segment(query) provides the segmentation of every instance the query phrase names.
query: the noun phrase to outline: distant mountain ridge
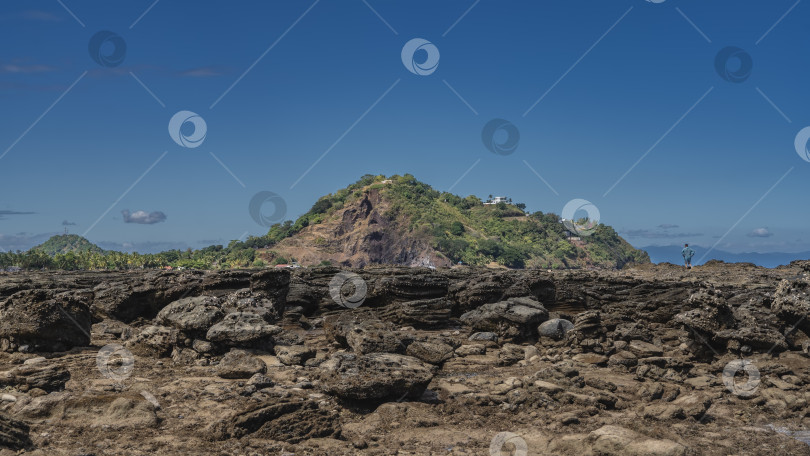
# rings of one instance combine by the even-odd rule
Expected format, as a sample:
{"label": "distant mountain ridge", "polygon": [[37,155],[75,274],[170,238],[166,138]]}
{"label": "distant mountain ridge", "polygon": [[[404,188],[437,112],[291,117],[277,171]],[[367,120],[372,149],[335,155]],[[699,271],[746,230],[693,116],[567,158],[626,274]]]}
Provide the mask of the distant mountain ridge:
{"label": "distant mountain ridge", "polygon": [[[714,259],[730,263],[745,262],[752,263],[761,266],[771,268],[788,264],[792,261],[810,259],[810,251],[794,253],[771,252],[767,253],[758,253],[754,252],[746,253],[733,253],[715,249],[705,258],[704,262]],[[652,262],[657,263],[668,262],[676,264],[682,264],[683,260],[681,256],[682,245],[669,245],[667,246],[649,246],[640,248],[648,253]],[[700,259],[710,249],[706,247],[690,245],[696,252],[694,260]]]}

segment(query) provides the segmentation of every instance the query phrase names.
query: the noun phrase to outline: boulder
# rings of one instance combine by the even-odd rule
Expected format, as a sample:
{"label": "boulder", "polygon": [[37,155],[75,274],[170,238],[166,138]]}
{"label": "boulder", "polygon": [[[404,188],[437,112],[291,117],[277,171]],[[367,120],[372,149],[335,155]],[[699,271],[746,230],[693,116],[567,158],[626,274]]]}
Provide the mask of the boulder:
{"label": "boulder", "polygon": [[233,415],[215,423],[206,430],[205,434],[217,440],[236,439],[248,436],[258,439],[285,442],[291,444],[296,444],[305,440],[330,437],[337,438],[340,434],[340,421],[335,411],[319,407],[316,401],[308,400],[273,399],[273,401],[251,406]]}
{"label": "boulder", "polygon": [[170,355],[178,340],[178,331],[174,328],[163,326],[151,325],[144,327],[136,336],[125,342],[125,347],[130,350],[133,354],[146,357],[166,357]]}
{"label": "boulder", "polygon": [[455,354],[460,357],[464,357],[474,355],[486,355],[486,346],[483,344],[465,344],[455,349]]}
{"label": "boulder", "polygon": [[301,345],[293,345],[289,346],[281,345],[275,345],[275,354],[280,362],[286,365],[303,365],[309,359],[314,358],[316,353],[314,349]]}
{"label": "boulder", "polygon": [[6,350],[27,346],[29,350],[44,351],[64,351],[76,346],[89,346],[91,326],[89,304],[93,296],[87,291],[77,291],[57,292],[46,289],[36,289],[16,292],[0,303],[0,340],[3,340],[0,349]]}
{"label": "boulder", "polygon": [[216,367],[216,373],[220,378],[235,379],[248,379],[257,374],[265,374],[267,366],[264,361],[242,350],[232,350],[223,357]]}
{"label": "boulder", "polygon": [[551,338],[555,340],[560,340],[564,339],[567,332],[573,329],[574,324],[568,320],[559,318],[551,319],[539,325],[537,330],[539,336]]}
{"label": "boulder", "polygon": [[344,353],[336,353],[320,365],[320,375],[322,387],[326,393],[335,395],[343,399],[364,400],[400,399],[406,397],[420,397],[434,376],[429,365],[413,357],[387,353],[374,353],[363,355]]}
{"label": "boulder", "polygon": [[523,346],[512,344],[504,344],[501,348],[498,354],[498,361],[500,365],[506,365],[506,366],[514,364],[525,359],[525,351]]}
{"label": "boulder", "polygon": [[487,331],[496,333],[502,338],[513,340],[522,340],[536,335],[537,327],[540,323],[548,319],[548,311],[537,301],[532,298],[523,297],[521,298],[513,298],[495,303],[483,305],[462,315],[460,320],[475,331]]}
{"label": "boulder", "polygon": [[279,334],[282,331],[280,327],[267,323],[265,319],[255,313],[241,312],[229,313],[222,321],[211,326],[206,335],[206,339],[213,342],[217,342],[232,346],[247,345],[258,342],[265,342],[272,343],[272,336]]}
{"label": "boulder", "polygon": [[406,348],[401,339],[399,334],[390,323],[384,322],[363,313],[347,312],[333,316],[329,316],[324,319],[324,327],[327,339],[336,342],[342,346],[349,347],[358,354],[379,353],[403,353]]}
{"label": "boulder", "polygon": [[252,296],[266,300],[271,304],[273,313],[279,318],[283,317],[284,310],[287,304],[287,296],[290,290],[290,281],[291,279],[289,270],[267,269],[252,274],[250,277],[250,289]]}
{"label": "boulder", "polygon": [[406,354],[414,357],[429,364],[438,365],[453,357],[454,351],[452,346],[440,341],[416,341],[409,344],[406,350]]}
{"label": "boulder", "polygon": [[157,322],[163,325],[174,327],[186,333],[191,334],[205,333],[212,326],[223,317],[220,299],[212,296],[199,296],[184,298],[173,302],[162,309],[158,314],[156,318]]}
{"label": "boulder", "polygon": [[38,388],[47,392],[62,390],[71,376],[69,371],[61,365],[43,360],[32,364],[24,364],[4,372],[0,372],[0,386],[11,386],[23,391],[27,391],[31,389]]}

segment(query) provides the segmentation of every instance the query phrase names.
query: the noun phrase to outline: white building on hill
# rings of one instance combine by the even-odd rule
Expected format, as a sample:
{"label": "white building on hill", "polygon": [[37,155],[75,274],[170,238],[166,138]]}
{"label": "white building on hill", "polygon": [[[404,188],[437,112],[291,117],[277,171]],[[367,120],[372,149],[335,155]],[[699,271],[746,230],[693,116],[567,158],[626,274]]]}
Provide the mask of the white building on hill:
{"label": "white building on hill", "polygon": [[483,203],[485,205],[493,205],[503,202],[501,203],[509,204],[508,202],[508,198],[503,196],[497,196],[492,198],[492,199],[488,201]]}

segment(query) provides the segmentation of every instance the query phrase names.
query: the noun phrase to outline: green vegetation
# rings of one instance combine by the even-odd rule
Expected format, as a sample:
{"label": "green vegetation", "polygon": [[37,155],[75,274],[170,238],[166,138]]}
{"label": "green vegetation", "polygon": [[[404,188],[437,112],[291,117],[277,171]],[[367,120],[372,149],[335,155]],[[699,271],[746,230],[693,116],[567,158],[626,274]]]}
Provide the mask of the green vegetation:
{"label": "green vegetation", "polygon": [[81,252],[104,253],[101,248],[93,244],[85,238],[74,234],[66,234],[62,235],[54,235],[45,242],[33,248],[43,252],[48,255],[52,256],[60,253],[63,254],[70,252]]}
{"label": "green vegetation", "polygon": [[566,268],[590,266],[621,267],[628,263],[649,261],[647,254],[632,247],[611,228],[600,223],[591,236],[572,241],[567,238],[566,231],[557,215],[543,212],[526,213],[524,203],[485,205],[475,196],[462,197],[437,191],[409,175],[391,177],[392,183],[383,190],[392,204],[387,217],[392,220],[406,221],[407,230],[432,242],[433,246],[451,261],[472,265],[484,265],[493,262],[512,268]]}
{"label": "green vegetation", "polygon": [[[318,199],[309,211],[296,220],[273,225],[264,236],[250,237],[244,241],[231,241],[227,246],[217,245],[197,250],[173,250],[152,254],[127,253],[104,251],[83,238],[73,235],[55,236],[45,243],[27,252],[0,253],[0,267],[79,269],[113,269],[163,267],[212,268],[265,267],[266,263],[256,256],[256,249],[272,247],[282,240],[295,235],[305,228],[331,219],[337,211],[362,199],[367,192],[378,191],[389,205],[384,215],[406,235],[424,240],[453,263],[461,262],[470,265],[484,265],[494,262],[512,268],[537,268],[622,267],[626,264],[650,262],[647,253],[632,247],[609,226],[597,225],[592,235],[578,240],[568,240],[565,228],[556,214],[539,212],[526,213],[524,203],[483,205],[481,199],[472,195],[465,197],[438,191],[407,174],[391,177],[367,175],[345,188]],[[274,255],[273,264],[287,263],[295,259]],[[325,243],[320,237],[315,243]]]}

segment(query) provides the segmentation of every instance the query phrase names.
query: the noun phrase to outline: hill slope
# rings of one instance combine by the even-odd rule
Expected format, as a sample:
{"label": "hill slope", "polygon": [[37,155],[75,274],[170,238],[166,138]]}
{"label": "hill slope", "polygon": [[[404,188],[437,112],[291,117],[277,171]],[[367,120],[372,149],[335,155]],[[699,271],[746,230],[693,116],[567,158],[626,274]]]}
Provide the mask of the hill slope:
{"label": "hill slope", "polygon": [[650,262],[647,254],[634,248],[608,226],[599,225],[593,235],[577,240],[569,240],[558,216],[539,212],[528,214],[516,206],[504,204],[485,205],[475,196],[462,197],[437,191],[409,175],[390,177],[366,175],[355,183],[335,193],[320,198],[310,211],[296,221],[273,226],[265,237],[250,239],[247,244],[261,247],[256,256],[273,263],[295,260],[306,266],[326,262],[359,268],[369,264],[395,264],[415,266],[449,266],[461,262],[472,265],[499,265],[514,268],[543,268],[622,267],[627,264]]}
{"label": "hill slope", "polygon": [[43,243],[31,249],[41,251],[51,256],[58,254],[62,254],[70,252],[80,252],[103,253],[104,250],[92,243],[84,237],[73,234],[66,234],[62,235],[57,235],[53,236]]}

